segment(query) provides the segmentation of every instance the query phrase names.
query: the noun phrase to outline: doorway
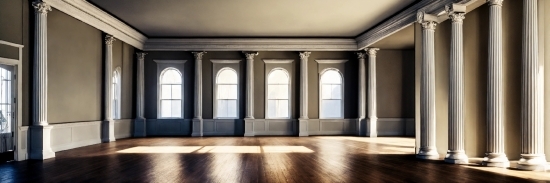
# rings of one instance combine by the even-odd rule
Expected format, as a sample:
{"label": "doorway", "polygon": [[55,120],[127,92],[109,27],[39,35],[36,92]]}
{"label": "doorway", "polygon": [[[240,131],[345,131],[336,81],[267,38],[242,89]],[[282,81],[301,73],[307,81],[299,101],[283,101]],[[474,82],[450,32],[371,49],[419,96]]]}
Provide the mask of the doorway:
{"label": "doorway", "polygon": [[15,134],[14,134],[16,123],[15,125],[14,101],[15,103],[14,92],[14,81],[15,77],[14,72],[14,67],[12,66],[0,64],[0,162],[10,161],[14,160],[15,154],[14,155],[15,147]]}

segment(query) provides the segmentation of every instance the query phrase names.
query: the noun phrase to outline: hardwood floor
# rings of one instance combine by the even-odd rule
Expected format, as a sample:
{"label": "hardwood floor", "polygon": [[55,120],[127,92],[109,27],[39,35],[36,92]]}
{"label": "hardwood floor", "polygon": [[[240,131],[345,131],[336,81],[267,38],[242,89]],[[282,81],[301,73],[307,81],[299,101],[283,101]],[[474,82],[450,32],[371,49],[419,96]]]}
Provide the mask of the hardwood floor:
{"label": "hardwood floor", "polygon": [[327,137],[251,137],[155,138],[123,139],[115,142],[94,145],[65,151],[57,152],[55,158],[42,161],[33,160],[0,164],[0,183],[13,182],[225,182],[304,182],[308,183],[325,182],[536,182],[534,180],[499,174],[465,166],[445,164],[441,161],[422,161],[414,158],[414,138],[385,138],[343,137],[329,136]]}

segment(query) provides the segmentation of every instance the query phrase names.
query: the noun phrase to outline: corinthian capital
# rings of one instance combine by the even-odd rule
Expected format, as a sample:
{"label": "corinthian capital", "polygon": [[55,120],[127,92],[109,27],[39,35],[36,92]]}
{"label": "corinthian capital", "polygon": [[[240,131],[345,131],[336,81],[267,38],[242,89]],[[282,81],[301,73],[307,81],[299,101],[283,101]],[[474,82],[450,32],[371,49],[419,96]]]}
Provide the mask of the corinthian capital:
{"label": "corinthian capital", "polygon": [[366,55],[366,53],[364,52],[356,52],[356,54],[359,60],[360,59],[365,59]]}
{"label": "corinthian capital", "polygon": [[458,4],[454,4],[454,3],[445,6],[445,10],[452,22],[461,23],[462,23],[464,18],[465,18],[466,6]]}
{"label": "corinthian capital", "polygon": [[376,56],[377,52],[379,49],[380,48],[366,48],[365,50],[369,56]]}
{"label": "corinthian capital", "polygon": [[52,10],[49,4],[45,3],[46,2],[36,1],[37,2],[32,2],[32,6],[35,8],[35,12],[38,13],[43,14],[47,14],[49,10],[50,11]]}
{"label": "corinthian capital", "polygon": [[145,56],[147,53],[143,52],[139,52],[137,53],[136,53],[138,60],[144,60]]}
{"label": "corinthian capital", "polygon": [[487,3],[492,6],[493,5],[502,6],[503,0],[487,0]]}
{"label": "corinthian capital", "polygon": [[303,51],[305,52],[300,52],[299,55],[301,59],[306,59],[310,56],[311,52]]}
{"label": "corinthian capital", "polygon": [[202,60],[204,54],[208,53],[206,52],[203,51],[199,52],[192,52],[193,56],[194,54],[195,60]]}
{"label": "corinthian capital", "polygon": [[247,52],[243,51],[243,52],[245,55],[247,60],[253,60],[254,58],[254,56],[256,56],[260,53],[256,52]]}
{"label": "corinthian capital", "polygon": [[108,45],[112,45],[112,44],[116,39],[114,36],[110,35],[106,35],[105,40],[105,44]]}
{"label": "corinthian capital", "polygon": [[418,11],[417,14],[417,22],[421,24],[422,25],[424,29],[435,30],[435,28],[437,24],[437,16],[430,14],[428,14],[423,11]]}

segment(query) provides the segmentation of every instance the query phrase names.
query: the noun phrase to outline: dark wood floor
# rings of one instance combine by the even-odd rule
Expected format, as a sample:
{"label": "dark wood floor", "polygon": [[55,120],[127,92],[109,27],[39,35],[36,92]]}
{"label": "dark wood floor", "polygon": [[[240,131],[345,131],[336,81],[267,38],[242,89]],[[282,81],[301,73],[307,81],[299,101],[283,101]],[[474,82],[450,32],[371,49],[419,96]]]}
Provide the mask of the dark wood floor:
{"label": "dark wood floor", "polygon": [[[532,182],[536,181],[489,172],[463,166],[445,164],[440,161],[421,161],[414,158],[414,139],[396,138],[386,138],[372,139],[355,137],[206,137],[204,138],[155,138],[127,139],[58,152],[55,158],[43,161],[29,161],[0,163],[0,183],[13,182],[225,182],[304,182],[308,183],[325,182]],[[170,147],[180,153],[154,153],[154,147],[146,147],[136,151],[130,151],[137,146],[185,146],[183,150],[179,147]],[[182,153],[187,146],[198,146],[186,148],[191,151]],[[290,152],[295,150],[300,152]]]}

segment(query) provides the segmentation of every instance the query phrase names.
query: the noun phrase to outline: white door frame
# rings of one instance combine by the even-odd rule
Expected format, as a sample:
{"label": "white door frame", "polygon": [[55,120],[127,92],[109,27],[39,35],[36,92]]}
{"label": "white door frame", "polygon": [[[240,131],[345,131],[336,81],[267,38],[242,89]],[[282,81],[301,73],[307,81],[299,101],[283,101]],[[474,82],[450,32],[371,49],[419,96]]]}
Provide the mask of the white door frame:
{"label": "white door frame", "polygon": [[24,46],[22,45],[0,40],[0,44],[18,48],[19,54],[19,59],[13,59],[0,57],[0,64],[9,65],[14,66],[15,76],[14,78],[16,82],[14,89],[15,91],[13,96],[16,100],[16,104],[14,108],[14,111],[16,115],[15,122],[14,130],[15,146],[16,146],[14,154],[15,155],[14,159],[17,161],[20,161],[28,159],[27,150],[28,126],[22,126],[22,81],[20,78],[22,75],[22,50]]}

